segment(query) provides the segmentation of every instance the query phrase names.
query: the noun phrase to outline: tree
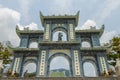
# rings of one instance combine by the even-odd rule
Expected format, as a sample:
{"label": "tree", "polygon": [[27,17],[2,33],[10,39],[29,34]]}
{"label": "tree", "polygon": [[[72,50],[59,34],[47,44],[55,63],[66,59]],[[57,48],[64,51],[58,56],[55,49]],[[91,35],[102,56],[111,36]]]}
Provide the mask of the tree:
{"label": "tree", "polygon": [[114,37],[112,40],[112,50],[114,50],[118,55],[117,59],[118,58],[120,58],[120,37]]}
{"label": "tree", "polygon": [[4,47],[0,41],[0,59],[3,60],[3,64],[9,64],[11,62],[11,58],[9,58],[13,55],[8,51],[7,47]]}
{"label": "tree", "polygon": [[115,37],[111,40],[110,41],[110,42],[104,45],[107,46],[109,45],[108,50],[108,51],[107,54],[108,52],[107,56],[108,60],[114,60],[109,63],[114,66],[116,65],[116,59],[119,58],[120,58],[120,37]]}

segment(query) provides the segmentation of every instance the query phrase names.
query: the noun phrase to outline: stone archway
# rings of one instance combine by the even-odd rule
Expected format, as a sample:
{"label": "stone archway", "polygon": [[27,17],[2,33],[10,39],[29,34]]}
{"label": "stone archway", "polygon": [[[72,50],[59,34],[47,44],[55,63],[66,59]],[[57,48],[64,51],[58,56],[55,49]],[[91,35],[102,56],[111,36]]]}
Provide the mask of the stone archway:
{"label": "stone archway", "polygon": [[85,60],[83,63],[83,72],[85,77],[97,77],[98,76],[97,67],[95,62],[91,60]]}
{"label": "stone archway", "polygon": [[57,31],[53,33],[53,39],[51,40],[56,41],[58,41],[58,34],[61,33],[62,35],[62,40],[60,41],[67,41],[67,37],[66,33],[65,33],[62,31]]}
{"label": "stone archway", "polygon": [[81,47],[88,47],[86,48],[91,47],[91,45],[88,41],[84,41],[80,44],[82,44]]}
{"label": "stone archway", "polygon": [[38,40],[33,38],[32,37],[29,41],[28,48],[38,48]]}
{"label": "stone archway", "polygon": [[72,71],[72,61],[70,60],[72,60],[67,54],[63,53],[57,53],[53,54],[53,55],[49,57],[47,67],[47,76],[50,76],[50,68],[51,66],[50,65],[52,60],[55,58],[60,56],[63,57],[68,61],[69,65],[69,76],[67,77],[69,77],[73,74]]}
{"label": "stone archway", "polygon": [[28,59],[24,61],[22,69],[23,70],[22,73],[22,77],[24,77],[24,74],[27,70],[27,74],[34,74],[36,77],[37,72],[36,74],[37,68],[37,61],[34,59]]}
{"label": "stone archway", "polygon": [[63,37],[62,41],[68,41],[68,33],[67,29],[66,29],[63,27],[55,27],[52,31],[51,33],[52,41],[59,41],[57,40],[58,38],[58,33],[62,33]]}
{"label": "stone archway", "polygon": [[86,48],[93,46],[91,44],[91,40],[87,38],[83,39],[81,41],[81,47],[88,47]]}
{"label": "stone archway", "polygon": [[29,48],[38,48],[38,43],[36,42],[31,42],[29,46]]}

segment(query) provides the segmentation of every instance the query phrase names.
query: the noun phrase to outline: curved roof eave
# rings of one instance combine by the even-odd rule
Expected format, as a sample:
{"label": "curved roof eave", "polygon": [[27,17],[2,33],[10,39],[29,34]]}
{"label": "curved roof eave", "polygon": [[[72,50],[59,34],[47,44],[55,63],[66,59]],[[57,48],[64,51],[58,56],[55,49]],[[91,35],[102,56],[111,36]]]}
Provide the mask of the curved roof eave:
{"label": "curved roof eave", "polygon": [[19,37],[21,37],[21,34],[43,34],[44,33],[43,30],[28,30],[30,29],[26,30],[20,30],[17,24],[16,28],[16,32]]}

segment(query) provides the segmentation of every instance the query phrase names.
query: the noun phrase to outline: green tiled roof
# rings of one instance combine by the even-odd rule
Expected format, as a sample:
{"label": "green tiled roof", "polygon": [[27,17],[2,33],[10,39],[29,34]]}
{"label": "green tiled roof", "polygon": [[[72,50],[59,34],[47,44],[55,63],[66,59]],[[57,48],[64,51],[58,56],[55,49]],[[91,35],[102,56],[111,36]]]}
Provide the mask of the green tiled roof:
{"label": "green tiled roof", "polygon": [[13,53],[15,51],[39,51],[39,48],[31,48],[19,47],[13,47],[9,45],[7,45],[8,50]]}
{"label": "green tiled roof", "polygon": [[80,47],[80,50],[83,51],[99,51],[103,50],[103,51],[107,49],[104,47]]}
{"label": "green tiled roof", "polygon": [[76,27],[78,24],[79,14],[79,10],[76,15],[64,15],[54,16],[56,15],[50,16],[44,16],[40,11],[40,17],[42,25],[43,27],[44,25],[44,20],[47,19],[62,19],[60,18],[65,19],[75,19],[75,21],[76,25],[75,23]]}
{"label": "green tiled roof", "polygon": [[104,31],[104,25],[101,25],[103,26],[99,29],[88,29],[80,30],[76,30],[75,32],[80,34],[87,33],[89,34],[94,33],[98,33],[100,37],[103,33]]}
{"label": "green tiled roof", "polygon": [[22,35],[20,34],[31,34],[29,35],[34,34],[43,34],[45,32],[42,30],[21,30],[17,27],[19,26],[16,26],[16,32],[19,37]]}
{"label": "green tiled roof", "polygon": [[43,41],[39,43],[42,44],[49,44],[47,45],[52,44],[60,44],[58,45],[63,44],[80,44],[80,41]]}

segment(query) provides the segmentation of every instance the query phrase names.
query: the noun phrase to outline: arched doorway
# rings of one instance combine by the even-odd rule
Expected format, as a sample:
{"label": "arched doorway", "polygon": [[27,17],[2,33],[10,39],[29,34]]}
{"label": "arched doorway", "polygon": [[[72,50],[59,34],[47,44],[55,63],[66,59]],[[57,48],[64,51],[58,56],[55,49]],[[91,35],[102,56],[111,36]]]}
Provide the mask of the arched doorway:
{"label": "arched doorway", "polygon": [[25,77],[25,75],[30,76],[36,76],[36,67],[37,69],[36,61],[32,60],[29,60],[25,61],[25,62],[23,66],[22,78],[23,77]]}
{"label": "arched doorway", "polygon": [[[59,69],[63,69],[63,68],[67,70],[69,70],[70,66],[69,68],[69,63],[67,59],[65,57],[61,56],[57,56],[51,60],[50,66],[50,70]],[[60,64],[57,64],[58,63]],[[58,65],[55,65],[56,64]]]}
{"label": "arched doorway", "polygon": [[91,47],[91,45],[89,41],[84,41],[80,44],[83,44],[80,46],[85,47]]}
{"label": "arched doorway", "polygon": [[94,62],[92,61],[85,61],[83,64],[83,69],[85,78],[86,77],[97,77],[98,75],[96,66]]}
{"label": "arched doorway", "polygon": [[71,59],[67,54],[61,53],[56,53],[52,55],[48,60],[47,73],[48,76],[51,77],[70,77],[72,74],[72,63]]}
{"label": "arched doorway", "polygon": [[32,42],[30,42],[29,47],[30,48],[38,48],[38,43],[34,41]]}
{"label": "arched doorway", "polygon": [[58,36],[60,32],[62,35],[62,41],[68,41],[68,33],[66,28],[62,27],[55,27],[52,31],[51,38],[52,36],[52,41],[58,41]]}

